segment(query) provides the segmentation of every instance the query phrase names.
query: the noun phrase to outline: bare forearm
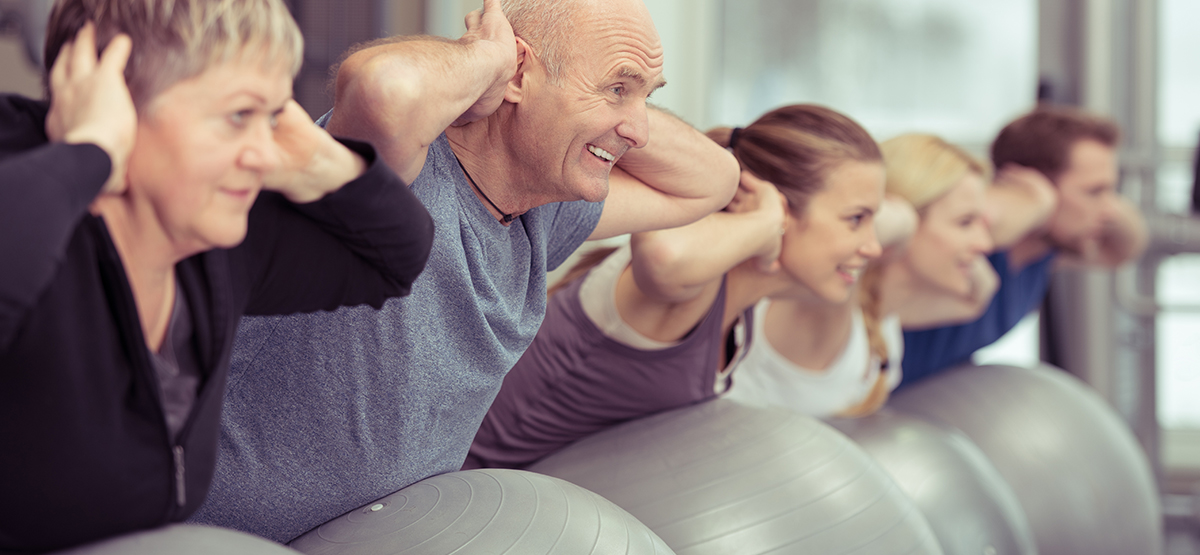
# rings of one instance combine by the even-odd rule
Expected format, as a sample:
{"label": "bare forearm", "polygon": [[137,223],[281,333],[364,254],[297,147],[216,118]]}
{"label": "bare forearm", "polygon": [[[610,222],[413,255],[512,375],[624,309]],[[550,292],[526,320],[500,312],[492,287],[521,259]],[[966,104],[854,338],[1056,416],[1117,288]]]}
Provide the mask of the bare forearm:
{"label": "bare forearm", "polygon": [[668,112],[652,107],[648,112],[651,139],[646,147],[629,151],[616,163],[625,171],[661,193],[683,199],[706,200],[717,209],[725,206],[735,191],[739,172],[738,164],[732,155],[702,133]]}
{"label": "bare forearm", "polygon": [[1133,203],[1124,198],[1119,198],[1116,216],[1103,232],[1099,242],[1100,263],[1113,267],[1119,266],[1140,256],[1145,250],[1148,244],[1149,238],[1145,222],[1140,212]]}
{"label": "bare forearm", "polygon": [[916,294],[905,302],[899,312],[902,325],[907,329],[919,329],[956,324],[975,320],[981,316],[990,304],[999,286],[999,277],[987,259],[980,255],[972,266],[971,289],[966,296],[949,295],[943,292],[925,291]]}
{"label": "bare forearm", "polygon": [[507,63],[503,53],[488,41],[463,39],[454,41],[433,37],[417,37],[396,40],[363,49],[351,55],[339,68],[335,93],[335,106],[328,128],[332,133],[373,143],[385,161],[403,176],[411,173],[413,163],[423,163],[423,154],[428,145],[500,79],[504,78]]}
{"label": "bare forearm", "polygon": [[766,218],[758,217],[756,212],[742,213],[716,212],[692,224],[676,228],[633,234],[631,239],[633,259],[631,264],[635,281],[645,295],[662,300],[681,301],[698,292],[706,285],[720,278],[731,269],[746,260],[770,250],[770,240],[779,235]]}
{"label": "bare forearm", "polygon": [[1045,225],[1054,212],[1057,202],[1057,198],[1039,189],[1018,184],[997,184],[988,189],[986,196],[986,212],[994,243],[997,249],[1004,249],[1010,247],[1030,233]]}
{"label": "bare forearm", "polygon": [[739,165],[732,155],[697,130],[670,114],[658,109],[648,111],[650,135],[649,143],[643,148],[628,151],[616,163],[621,172],[614,171],[610,179],[610,193],[601,221],[593,235],[593,239],[628,233],[686,225],[724,207],[736,191],[739,175]]}

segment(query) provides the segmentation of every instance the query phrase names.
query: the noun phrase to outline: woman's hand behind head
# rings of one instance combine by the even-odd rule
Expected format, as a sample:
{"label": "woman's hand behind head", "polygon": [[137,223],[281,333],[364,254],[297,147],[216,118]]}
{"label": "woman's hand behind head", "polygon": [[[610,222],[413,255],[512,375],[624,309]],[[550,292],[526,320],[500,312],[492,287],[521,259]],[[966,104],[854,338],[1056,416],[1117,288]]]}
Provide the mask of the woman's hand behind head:
{"label": "woman's hand behind head", "polygon": [[779,270],[779,257],[782,247],[782,239],[786,224],[787,201],[773,184],[758,178],[748,171],[742,171],[737,192],[725,210],[732,213],[745,214],[760,223],[759,247],[756,251],[757,264],[760,270],[770,273]]}
{"label": "woman's hand behind head", "polygon": [[366,169],[365,160],[331,137],[326,131],[315,125],[305,112],[294,100],[290,100],[276,117],[274,139],[277,146],[278,161],[274,170],[264,175],[264,189],[279,192],[293,202],[302,203],[315,201],[361,175]]}
{"label": "woman's hand behind head", "polygon": [[883,249],[883,258],[890,258],[896,255],[904,249],[910,239],[916,231],[919,223],[919,217],[916,211],[909,202],[899,195],[891,194],[886,194],[874,219],[874,223],[877,239]]}
{"label": "woman's hand behind head", "polygon": [[124,79],[124,70],[131,51],[130,37],[119,35],[111,41],[101,56],[97,59],[95,26],[89,22],[80,31],[75,38],[61,49],[50,73],[51,106],[46,121],[46,134],[51,141],[78,144],[92,143],[98,145],[108,153],[112,163],[112,172],[102,192],[111,194],[122,192],[126,185],[125,172],[128,158],[133,147],[137,125],[137,114]]}

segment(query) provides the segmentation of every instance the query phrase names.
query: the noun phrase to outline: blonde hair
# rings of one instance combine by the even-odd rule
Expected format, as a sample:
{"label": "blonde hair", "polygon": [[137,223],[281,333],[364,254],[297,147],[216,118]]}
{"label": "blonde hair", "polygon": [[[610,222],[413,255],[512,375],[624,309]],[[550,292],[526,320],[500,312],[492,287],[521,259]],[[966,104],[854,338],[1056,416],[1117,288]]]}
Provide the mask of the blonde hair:
{"label": "blonde hair", "polygon": [[906,134],[885,141],[880,144],[886,167],[886,189],[888,193],[899,195],[910,203],[919,212],[943,195],[968,174],[977,174],[986,181],[990,179],[991,169],[989,164],[934,135],[922,134]]}
{"label": "blonde hair", "polygon": [[[962,149],[934,135],[914,133],[898,136],[880,144],[886,168],[886,192],[905,198],[923,217],[926,207],[944,195],[967,175],[977,174],[986,182],[991,178],[991,166]],[[881,315],[881,291],[883,268],[881,264],[871,264],[861,277],[859,285],[859,299],[868,333],[868,339],[872,352],[883,361],[888,361],[887,346],[879,330]]]}
{"label": "blonde hair", "polygon": [[125,71],[125,77],[136,107],[141,110],[157,95],[174,84],[198,75],[213,66],[233,59],[252,49],[262,49],[264,63],[280,63],[288,65],[292,77],[298,73],[303,58],[303,39],[295,22],[282,0],[58,0],[53,7],[47,29],[45,56],[47,74],[63,45],[72,39],[89,20],[96,24],[97,49],[102,49],[120,32],[132,38],[132,52]]}

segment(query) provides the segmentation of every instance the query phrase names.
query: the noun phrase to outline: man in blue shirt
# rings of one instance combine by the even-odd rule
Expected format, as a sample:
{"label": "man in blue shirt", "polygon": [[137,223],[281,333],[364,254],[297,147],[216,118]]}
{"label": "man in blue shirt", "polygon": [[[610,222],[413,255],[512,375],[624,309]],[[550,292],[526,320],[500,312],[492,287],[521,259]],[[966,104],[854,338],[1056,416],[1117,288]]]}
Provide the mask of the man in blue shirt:
{"label": "man in blue shirt", "polygon": [[904,386],[969,360],[975,351],[996,341],[1039,305],[1046,293],[1053,264],[1071,263],[1114,268],[1139,256],[1147,244],[1146,226],[1136,207],[1116,193],[1118,174],[1116,149],[1120,135],[1114,122],[1070,107],[1041,107],[1004,127],[991,147],[991,156],[996,168],[1020,166],[1038,171],[1042,176],[1025,171],[1019,179],[1001,179],[988,191],[988,215],[997,250],[989,258],[1001,281],[998,290],[979,318],[966,323],[930,329],[905,329]]}

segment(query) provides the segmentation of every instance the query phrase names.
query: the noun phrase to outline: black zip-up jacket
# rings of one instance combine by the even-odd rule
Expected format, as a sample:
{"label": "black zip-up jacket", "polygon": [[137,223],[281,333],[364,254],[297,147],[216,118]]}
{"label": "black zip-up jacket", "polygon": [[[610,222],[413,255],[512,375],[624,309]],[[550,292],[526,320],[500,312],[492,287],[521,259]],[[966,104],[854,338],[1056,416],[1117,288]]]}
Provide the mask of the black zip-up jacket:
{"label": "black zip-up jacket", "polygon": [[171,439],[164,420],[154,369],[124,268],[103,220],[87,212],[110,172],[110,158],[96,145],[49,144],[43,131],[47,105],[15,96],[0,96],[0,551],[39,551],[57,549],[185,519],[203,502],[213,473],[222,401],[237,321],[244,314],[268,315],[332,309],[344,305],[369,304],[377,308],[388,298],[407,293],[429,255],[433,229],[432,219],[406,185],[364,143],[344,142],[368,161],[367,173],[317,202],[295,206],[276,193],[262,192],[251,210],[246,240],[236,248],[214,250],[185,259],[176,265],[177,284],[191,311],[202,379],[194,406],[176,440]]}

